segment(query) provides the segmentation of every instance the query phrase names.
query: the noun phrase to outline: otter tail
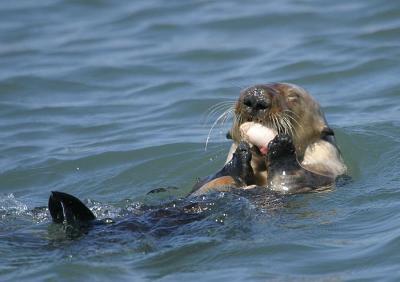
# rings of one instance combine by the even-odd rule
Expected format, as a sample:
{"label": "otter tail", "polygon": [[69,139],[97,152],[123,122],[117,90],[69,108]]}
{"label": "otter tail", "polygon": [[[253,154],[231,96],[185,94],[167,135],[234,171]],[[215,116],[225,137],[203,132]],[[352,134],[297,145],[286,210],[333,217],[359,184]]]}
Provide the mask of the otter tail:
{"label": "otter tail", "polygon": [[65,221],[69,224],[77,224],[90,222],[96,218],[94,214],[77,198],[69,194],[61,192],[52,191],[48,202],[48,207],[52,218],[54,223],[61,223]]}

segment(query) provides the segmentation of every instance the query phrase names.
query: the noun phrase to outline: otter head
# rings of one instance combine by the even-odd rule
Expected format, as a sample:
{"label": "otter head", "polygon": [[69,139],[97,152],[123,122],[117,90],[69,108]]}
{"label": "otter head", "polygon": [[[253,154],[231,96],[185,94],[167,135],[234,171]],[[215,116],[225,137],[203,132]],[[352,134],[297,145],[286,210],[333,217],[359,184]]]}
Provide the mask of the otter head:
{"label": "otter head", "polygon": [[259,123],[265,126],[273,129],[279,134],[286,134],[290,136],[293,141],[297,155],[301,160],[308,145],[321,138],[324,132],[329,132],[327,124],[323,113],[320,108],[319,104],[302,88],[293,84],[283,83],[271,83],[252,86],[241,91],[240,96],[235,105],[235,120],[232,128],[230,132],[233,140],[238,143],[243,139],[240,132],[240,125],[246,122],[252,122]]}

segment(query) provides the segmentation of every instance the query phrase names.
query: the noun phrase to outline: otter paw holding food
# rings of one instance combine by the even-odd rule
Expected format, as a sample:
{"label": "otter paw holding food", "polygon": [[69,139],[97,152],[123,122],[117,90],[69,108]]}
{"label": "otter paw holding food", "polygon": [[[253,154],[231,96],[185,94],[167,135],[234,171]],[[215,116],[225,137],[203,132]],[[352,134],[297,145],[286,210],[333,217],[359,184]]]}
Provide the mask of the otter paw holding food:
{"label": "otter paw holding food", "polygon": [[285,134],[279,134],[268,145],[268,153],[266,156],[266,161],[268,173],[268,177],[267,179],[268,183],[267,188],[280,193],[287,194],[301,193],[306,192],[326,189],[328,186],[332,186],[334,182],[333,178],[328,177],[314,173],[303,168],[298,162],[294,145],[290,136]]}
{"label": "otter paw holding food", "polygon": [[298,162],[294,145],[292,140],[290,136],[286,134],[279,134],[272,140],[268,144],[268,152],[266,158],[267,165],[270,169],[268,171],[276,166],[286,168],[288,169],[294,167],[298,167],[300,166]]}
{"label": "otter paw holding food", "polygon": [[194,186],[190,195],[195,196],[201,195],[210,192],[225,192],[229,191],[233,188],[242,188],[254,184],[254,176],[251,164],[252,155],[250,147],[245,141],[240,142],[235,151],[231,160],[220,170],[215,174],[198,181]]}

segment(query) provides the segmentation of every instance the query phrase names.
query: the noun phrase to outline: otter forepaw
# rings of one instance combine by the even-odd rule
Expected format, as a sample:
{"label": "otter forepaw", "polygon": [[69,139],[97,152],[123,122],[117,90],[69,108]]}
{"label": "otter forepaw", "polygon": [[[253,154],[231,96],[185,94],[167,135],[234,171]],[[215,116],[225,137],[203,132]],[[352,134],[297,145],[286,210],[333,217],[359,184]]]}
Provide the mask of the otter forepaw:
{"label": "otter forepaw", "polygon": [[251,151],[249,150],[251,150],[250,146],[247,142],[243,141],[241,141],[237,147],[236,151],[234,151],[242,156],[244,155],[248,156],[246,155],[251,155]]}
{"label": "otter forepaw", "polygon": [[278,134],[268,145],[268,156],[267,154],[268,159],[275,159],[283,157],[291,156],[295,155],[295,149],[292,138],[289,135],[285,134]]}

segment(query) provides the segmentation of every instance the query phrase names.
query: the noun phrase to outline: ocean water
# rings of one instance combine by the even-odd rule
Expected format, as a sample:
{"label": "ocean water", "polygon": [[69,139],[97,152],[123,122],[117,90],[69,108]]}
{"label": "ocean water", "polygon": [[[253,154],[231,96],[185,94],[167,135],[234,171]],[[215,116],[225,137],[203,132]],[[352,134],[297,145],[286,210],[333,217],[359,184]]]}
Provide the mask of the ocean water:
{"label": "ocean water", "polygon": [[[400,2],[376,0],[366,1],[297,1],[187,1],[19,0],[0,3],[0,281],[107,281],[114,279],[121,281],[199,281],[298,281],[397,281],[400,276]],[[330,124],[334,129],[352,179],[325,193],[300,195],[282,198],[266,196],[256,201],[228,194],[205,197],[192,204],[183,199],[197,178],[210,174],[222,166],[230,144],[225,135],[231,121],[211,127],[223,109],[213,107],[218,103],[234,101],[243,87],[273,81],[293,82],[305,88],[321,103]],[[67,238],[63,229],[53,224],[45,207],[52,190],[64,191],[82,198],[99,218],[111,218],[120,224],[97,227],[76,239]],[[193,218],[183,223],[172,211],[190,210]],[[151,222],[151,214],[158,211],[147,207],[163,207],[159,221]],[[147,195],[154,188],[166,188],[166,192]]]}

